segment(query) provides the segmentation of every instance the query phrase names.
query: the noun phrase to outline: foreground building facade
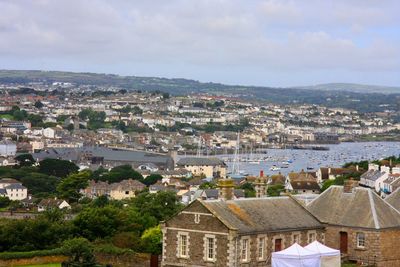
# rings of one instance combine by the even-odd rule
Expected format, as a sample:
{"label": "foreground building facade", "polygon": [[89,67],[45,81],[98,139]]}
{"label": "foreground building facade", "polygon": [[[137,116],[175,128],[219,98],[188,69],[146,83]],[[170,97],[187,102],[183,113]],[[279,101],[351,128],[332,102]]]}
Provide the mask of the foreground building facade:
{"label": "foreground building facade", "polygon": [[262,198],[227,200],[195,201],[178,214],[163,224],[163,247],[162,266],[269,266],[271,261],[271,253],[288,247],[296,242],[300,244],[305,245],[315,240],[324,241],[323,225],[296,201],[290,197],[278,197],[276,198]]}

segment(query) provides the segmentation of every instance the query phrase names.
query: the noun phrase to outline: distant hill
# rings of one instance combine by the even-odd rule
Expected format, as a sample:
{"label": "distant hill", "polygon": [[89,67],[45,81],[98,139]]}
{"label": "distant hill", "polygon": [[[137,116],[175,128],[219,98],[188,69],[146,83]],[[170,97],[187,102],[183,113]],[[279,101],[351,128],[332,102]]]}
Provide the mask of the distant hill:
{"label": "distant hill", "polygon": [[396,93],[400,93],[400,87],[385,86],[369,85],[358,84],[348,83],[328,83],[326,84],[321,84],[310,86],[293,87],[291,88],[298,89],[324,90],[345,91],[364,93],[382,93],[387,94]]}
{"label": "distant hill", "polygon": [[260,101],[266,103],[289,104],[313,104],[322,105],[330,107],[338,107],[355,109],[362,112],[374,112],[388,110],[394,110],[398,111],[400,106],[400,88],[351,84],[330,84],[291,88],[262,87],[254,86],[228,85],[217,83],[203,83],[198,81],[187,79],[171,79],[155,77],[122,76],[111,74],[81,73],[54,71],[23,70],[0,70],[0,83],[15,83],[26,84],[32,82],[43,82],[47,83],[60,82],[69,82],[80,85],[113,86],[117,86],[128,90],[159,91],[167,92],[174,95],[186,95],[194,93],[204,93],[229,96],[255,101]]}

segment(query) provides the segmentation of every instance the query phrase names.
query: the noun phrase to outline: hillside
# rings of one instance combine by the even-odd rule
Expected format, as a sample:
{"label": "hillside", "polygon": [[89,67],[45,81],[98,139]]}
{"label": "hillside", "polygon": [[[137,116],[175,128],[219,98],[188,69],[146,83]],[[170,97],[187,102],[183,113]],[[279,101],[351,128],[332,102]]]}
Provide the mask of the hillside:
{"label": "hillside", "polygon": [[[206,93],[237,97],[249,100],[258,101],[269,103],[288,104],[295,103],[316,104],[331,107],[336,107],[351,108],[363,112],[373,112],[387,110],[400,110],[400,93],[393,94],[393,92],[400,92],[399,88],[394,87],[390,88],[385,87],[390,94],[384,93],[382,87],[358,85],[352,84],[329,84],[306,87],[290,88],[280,88],[231,85],[227,85],[216,83],[202,83],[198,81],[187,79],[171,79],[155,77],[122,76],[110,74],[80,73],[55,71],[43,71],[31,70],[27,71],[15,70],[0,70],[0,83],[11,83],[26,84],[30,82],[43,82],[47,83],[60,82],[69,82],[80,85],[83,84],[88,84],[100,86],[116,86],[130,90],[140,90],[151,91],[158,90],[170,93],[174,95],[185,95],[193,93]],[[374,88],[380,92],[375,93]]]}
{"label": "hillside", "polygon": [[400,87],[383,86],[371,85],[356,84],[350,83],[329,83],[327,84],[321,84],[310,86],[293,87],[293,88],[298,89],[305,89],[331,91],[329,90],[340,91],[345,91],[363,93],[380,93],[387,94],[396,93],[400,93]]}

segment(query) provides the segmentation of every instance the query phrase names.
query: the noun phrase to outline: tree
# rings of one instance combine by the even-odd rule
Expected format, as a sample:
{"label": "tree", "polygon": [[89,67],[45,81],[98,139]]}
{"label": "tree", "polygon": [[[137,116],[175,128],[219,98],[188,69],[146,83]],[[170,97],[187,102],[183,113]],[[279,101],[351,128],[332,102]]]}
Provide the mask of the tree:
{"label": "tree", "polygon": [[19,162],[18,163],[20,167],[28,166],[32,166],[35,162],[35,161],[32,155],[30,154],[22,154],[17,156],[16,155],[15,160]]}
{"label": "tree", "polygon": [[71,202],[77,202],[80,198],[82,196],[80,192],[79,193],[80,189],[84,189],[88,186],[88,182],[91,176],[91,172],[89,171],[81,171],[83,172],[75,173],[71,174],[65,178],[61,180],[60,184],[57,187],[57,191],[60,198],[66,199],[70,201]]}
{"label": "tree", "polygon": [[19,121],[24,120],[26,119],[28,115],[26,111],[24,110],[15,110],[12,115],[13,115],[14,119]]}
{"label": "tree", "polygon": [[123,213],[121,209],[110,205],[103,207],[93,208],[95,207],[86,208],[74,219],[73,223],[75,226],[78,234],[90,240],[94,240],[100,238],[111,237],[115,235],[121,228],[129,226]]}
{"label": "tree", "polygon": [[162,180],[162,175],[158,174],[151,174],[141,181],[147,186],[153,185],[154,184],[158,181]]}
{"label": "tree", "polygon": [[174,192],[164,191],[153,194],[146,192],[141,193],[131,200],[133,204],[142,214],[147,214],[154,217],[159,221],[165,220],[173,215],[182,208],[182,205],[178,202],[178,198]]}
{"label": "tree", "polygon": [[39,109],[40,109],[44,107],[44,104],[40,101],[39,100],[35,102],[34,106]]}
{"label": "tree", "polygon": [[255,197],[256,195],[256,193],[254,187],[251,183],[245,182],[247,183],[245,183],[241,186],[239,187],[244,190],[245,194],[245,197]]}
{"label": "tree", "polygon": [[96,266],[95,259],[93,253],[93,247],[91,243],[85,238],[80,237],[71,239],[65,241],[62,248],[66,256],[70,257],[68,261],[66,262],[66,266],[71,267],[89,267]]}
{"label": "tree", "polygon": [[11,201],[8,197],[0,196],[0,208],[4,208],[8,206],[11,202]]}
{"label": "tree", "polygon": [[36,127],[38,126],[42,126],[43,124],[43,120],[42,116],[35,114],[29,114],[27,117],[28,121],[31,122],[32,126]]}
{"label": "tree", "polygon": [[150,253],[154,255],[160,255],[162,252],[162,233],[159,225],[148,229],[144,232],[141,238],[141,245],[144,252]]}
{"label": "tree", "polygon": [[104,181],[108,181],[110,183],[114,183],[119,182],[126,179],[132,179],[136,180],[143,181],[143,176],[138,172],[134,170],[133,170],[131,165],[122,165],[115,167],[112,169],[107,173],[102,173],[102,175],[98,177],[98,180]]}
{"label": "tree", "polygon": [[74,163],[67,160],[52,159],[48,158],[41,161],[40,160],[39,167],[39,172],[59,177],[65,177],[70,174],[78,171],[79,167],[75,164]]}
{"label": "tree", "polygon": [[170,98],[170,94],[166,92],[162,94],[162,98],[165,99],[169,99]]}

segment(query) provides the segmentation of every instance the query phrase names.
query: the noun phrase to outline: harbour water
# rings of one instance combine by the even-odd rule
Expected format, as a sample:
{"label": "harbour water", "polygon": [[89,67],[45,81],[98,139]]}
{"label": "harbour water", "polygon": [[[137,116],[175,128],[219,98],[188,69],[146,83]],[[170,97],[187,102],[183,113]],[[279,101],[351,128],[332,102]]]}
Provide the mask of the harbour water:
{"label": "harbour water", "polygon": [[[286,174],[292,171],[298,172],[302,170],[315,171],[322,167],[339,167],[348,162],[356,161],[381,159],[390,156],[399,156],[400,152],[400,142],[357,142],[353,143],[343,143],[332,145],[326,145],[330,150],[307,150],[285,149],[266,149],[266,154],[254,154],[250,155],[246,154],[239,155],[241,159],[247,159],[247,161],[242,160],[239,164],[240,172],[251,175],[258,175],[261,169],[268,175],[279,173]],[[228,171],[232,171],[233,159],[234,155],[219,155],[218,157],[225,160],[228,166]]]}

